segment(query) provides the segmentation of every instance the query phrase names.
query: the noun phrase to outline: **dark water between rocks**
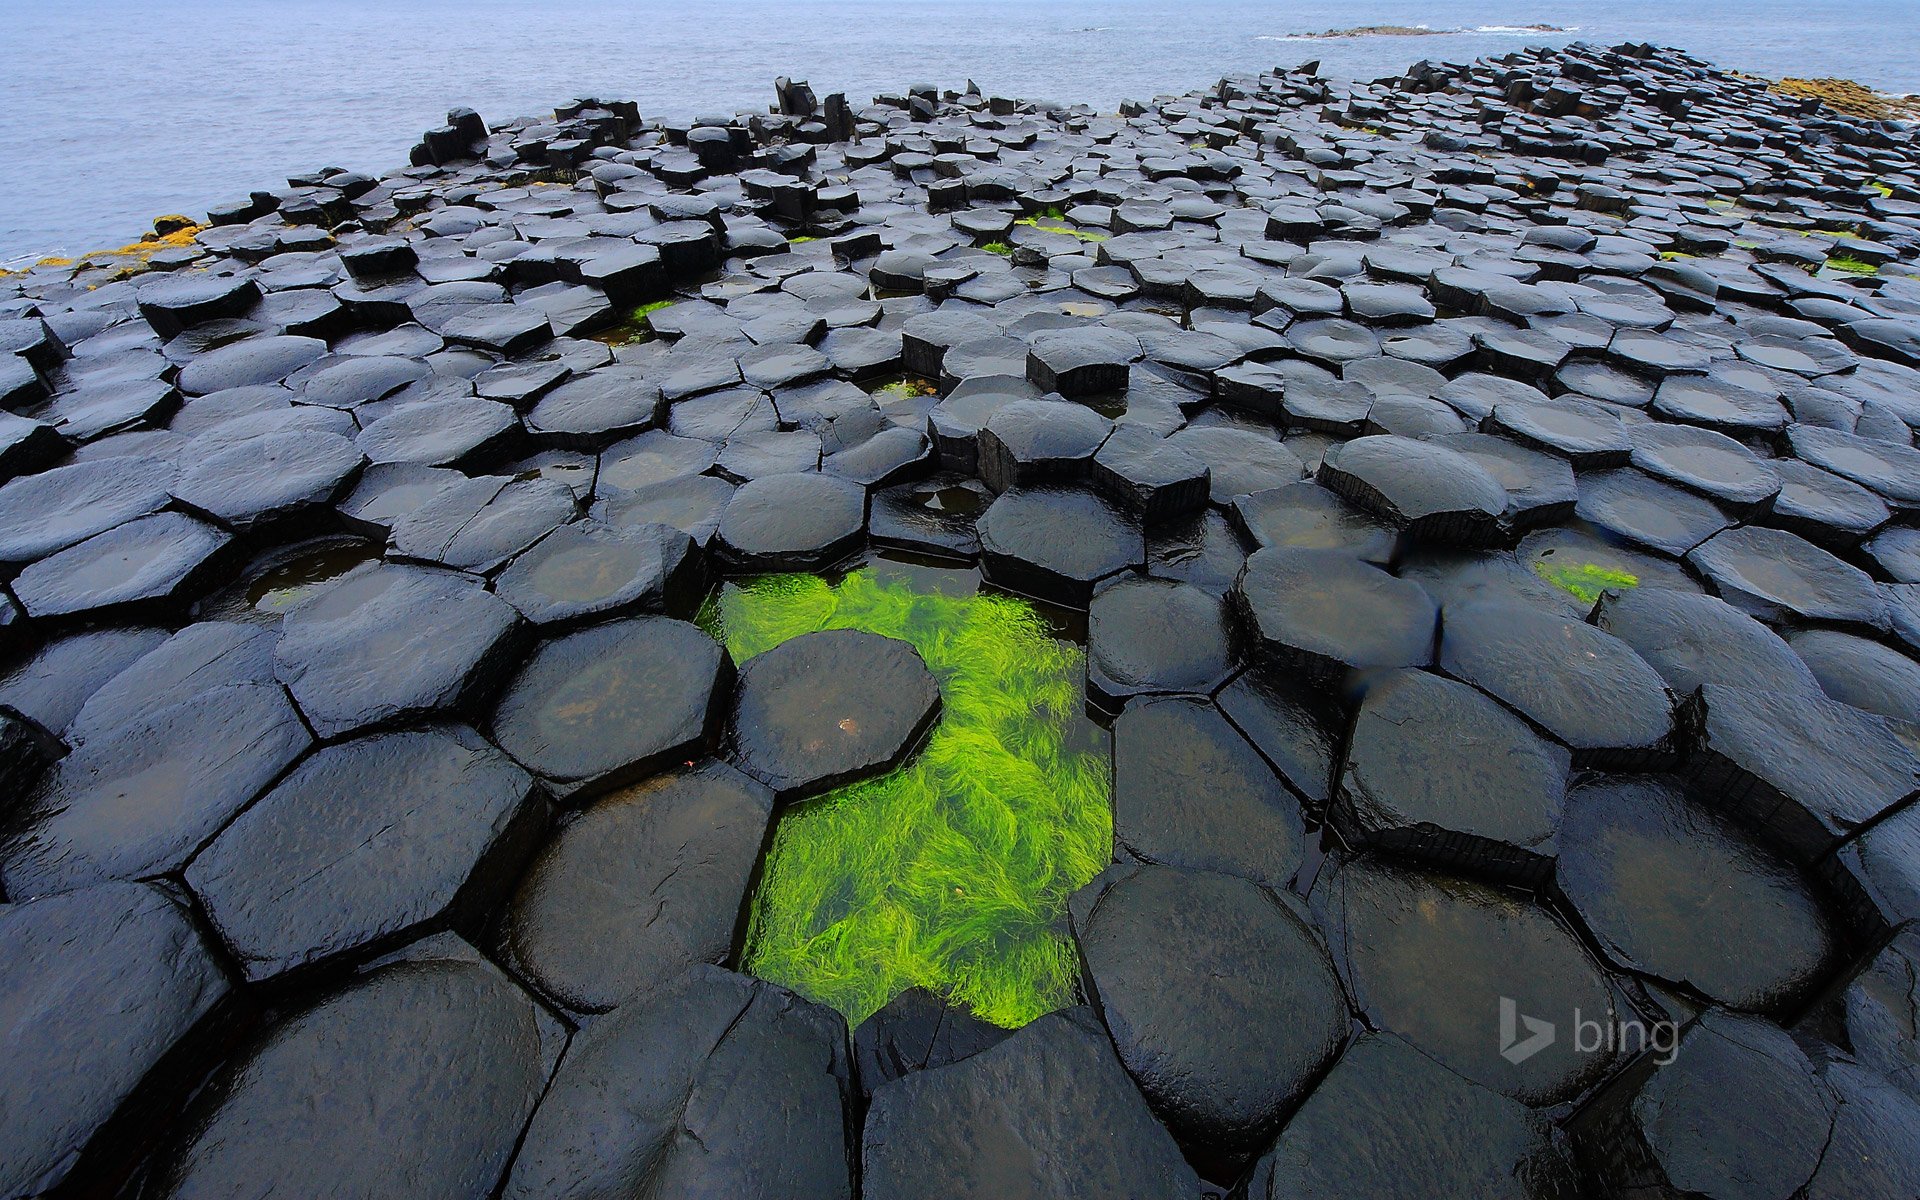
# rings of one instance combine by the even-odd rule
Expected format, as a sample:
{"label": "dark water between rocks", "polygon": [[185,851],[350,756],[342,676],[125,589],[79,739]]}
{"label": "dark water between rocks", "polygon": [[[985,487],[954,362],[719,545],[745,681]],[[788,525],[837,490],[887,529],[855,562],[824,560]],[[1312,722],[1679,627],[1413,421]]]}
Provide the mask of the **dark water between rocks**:
{"label": "dark water between rocks", "polygon": [[[1116,107],[1121,100],[1202,87],[1225,73],[1321,59],[1333,76],[1370,79],[1426,57],[1463,61],[1533,42],[1648,40],[1682,47],[1726,66],[1772,75],[1838,75],[1896,92],[1920,90],[1920,11],[1911,0],[1360,0],[1269,3],[1258,0],[1052,0],[822,0],[810,3],[584,0],[563,4],[507,0],[217,0],[160,9],[126,0],[0,0],[0,266],[121,244],[137,237],[156,214],[205,208],[326,164],[376,173],[400,165],[418,134],[460,103],[496,120],[542,111],[578,93],[636,98],[647,116],[683,117],[768,104],[775,74],[810,78],[819,94],[843,90],[855,102],[923,80],[957,87],[971,76],[987,91]],[[1444,36],[1295,41],[1289,34],[1392,23],[1473,32]],[[1518,26],[1547,23],[1577,31],[1557,36],[1520,32]]]}

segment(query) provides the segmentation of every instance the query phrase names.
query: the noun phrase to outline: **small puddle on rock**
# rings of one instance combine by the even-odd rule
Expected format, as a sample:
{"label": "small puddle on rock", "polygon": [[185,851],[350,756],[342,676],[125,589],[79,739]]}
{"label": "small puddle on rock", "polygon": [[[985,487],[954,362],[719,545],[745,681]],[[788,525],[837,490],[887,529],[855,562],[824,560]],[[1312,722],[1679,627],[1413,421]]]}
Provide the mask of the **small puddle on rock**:
{"label": "small puddle on rock", "polygon": [[367,542],[354,541],[325,546],[270,568],[248,584],[245,593],[246,603],[255,610],[281,615],[315,593],[320,584],[336,579],[365,564],[379,560],[379,550]]}
{"label": "small puddle on rock", "polygon": [[1085,716],[1083,650],[1057,638],[1042,612],[1024,599],[981,592],[976,571],[889,556],[834,581],[807,575],[773,575],[726,584],[706,606],[699,620],[741,662],[798,635],[825,629],[858,629],[911,642],[939,682],[943,711],[925,747],[903,767],[788,808],[779,819],[751,911],[743,961],[746,970],[839,1009],[854,1026],[909,987],[928,988],[998,1025],[1015,1028],[1072,1002],[1079,966],[1064,924],[1065,899],[1107,865],[1113,848],[1108,736]]}

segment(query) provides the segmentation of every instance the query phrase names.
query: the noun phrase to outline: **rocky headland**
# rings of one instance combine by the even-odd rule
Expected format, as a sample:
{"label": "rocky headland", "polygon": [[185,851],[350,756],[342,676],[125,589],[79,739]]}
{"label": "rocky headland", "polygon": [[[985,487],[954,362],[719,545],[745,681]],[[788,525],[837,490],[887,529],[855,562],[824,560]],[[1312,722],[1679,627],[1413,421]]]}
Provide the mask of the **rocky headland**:
{"label": "rocky headland", "polygon": [[919,85],[861,106],[781,79],[772,111],[666,123],[602,98],[500,125],[459,109],[384,176],[322,169],[156,229],[153,240],[0,278],[0,1084],[0,1196],[899,1197],[1910,1197],[1920,1191],[1920,366],[1920,146],[1910,125],[1852,116],[1664,48],[1573,44],[1348,86],[1285,69],[1106,112]]}

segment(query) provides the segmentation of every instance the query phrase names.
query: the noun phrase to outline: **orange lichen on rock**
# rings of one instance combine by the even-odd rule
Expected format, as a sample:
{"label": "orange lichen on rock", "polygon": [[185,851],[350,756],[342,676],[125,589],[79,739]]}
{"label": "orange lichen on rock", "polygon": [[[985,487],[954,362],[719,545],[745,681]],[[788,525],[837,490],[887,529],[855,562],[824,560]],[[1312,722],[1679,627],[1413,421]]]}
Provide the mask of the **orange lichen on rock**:
{"label": "orange lichen on rock", "polygon": [[1920,98],[1885,95],[1852,80],[1836,78],[1816,78],[1808,79],[1788,77],[1771,83],[1771,90],[1781,94],[1818,100],[1836,112],[1869,120],[1889,120],[1920,119]]}

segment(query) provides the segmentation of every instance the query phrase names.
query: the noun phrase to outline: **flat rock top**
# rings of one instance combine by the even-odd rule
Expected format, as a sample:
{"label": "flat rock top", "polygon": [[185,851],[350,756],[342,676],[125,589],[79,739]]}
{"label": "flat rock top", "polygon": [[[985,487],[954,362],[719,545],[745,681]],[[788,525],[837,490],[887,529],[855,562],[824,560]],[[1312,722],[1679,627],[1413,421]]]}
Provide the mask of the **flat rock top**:
{"label": "flat rock top", "polygon": [[906,642],[852,630],[830,630],[798,636],[753,658],[742,666],[732,720],[733,761],[744,771],[786,797],[816,793],[884,771],[899,763],[931,726],[941,709],[938,685],[915,650]]}

